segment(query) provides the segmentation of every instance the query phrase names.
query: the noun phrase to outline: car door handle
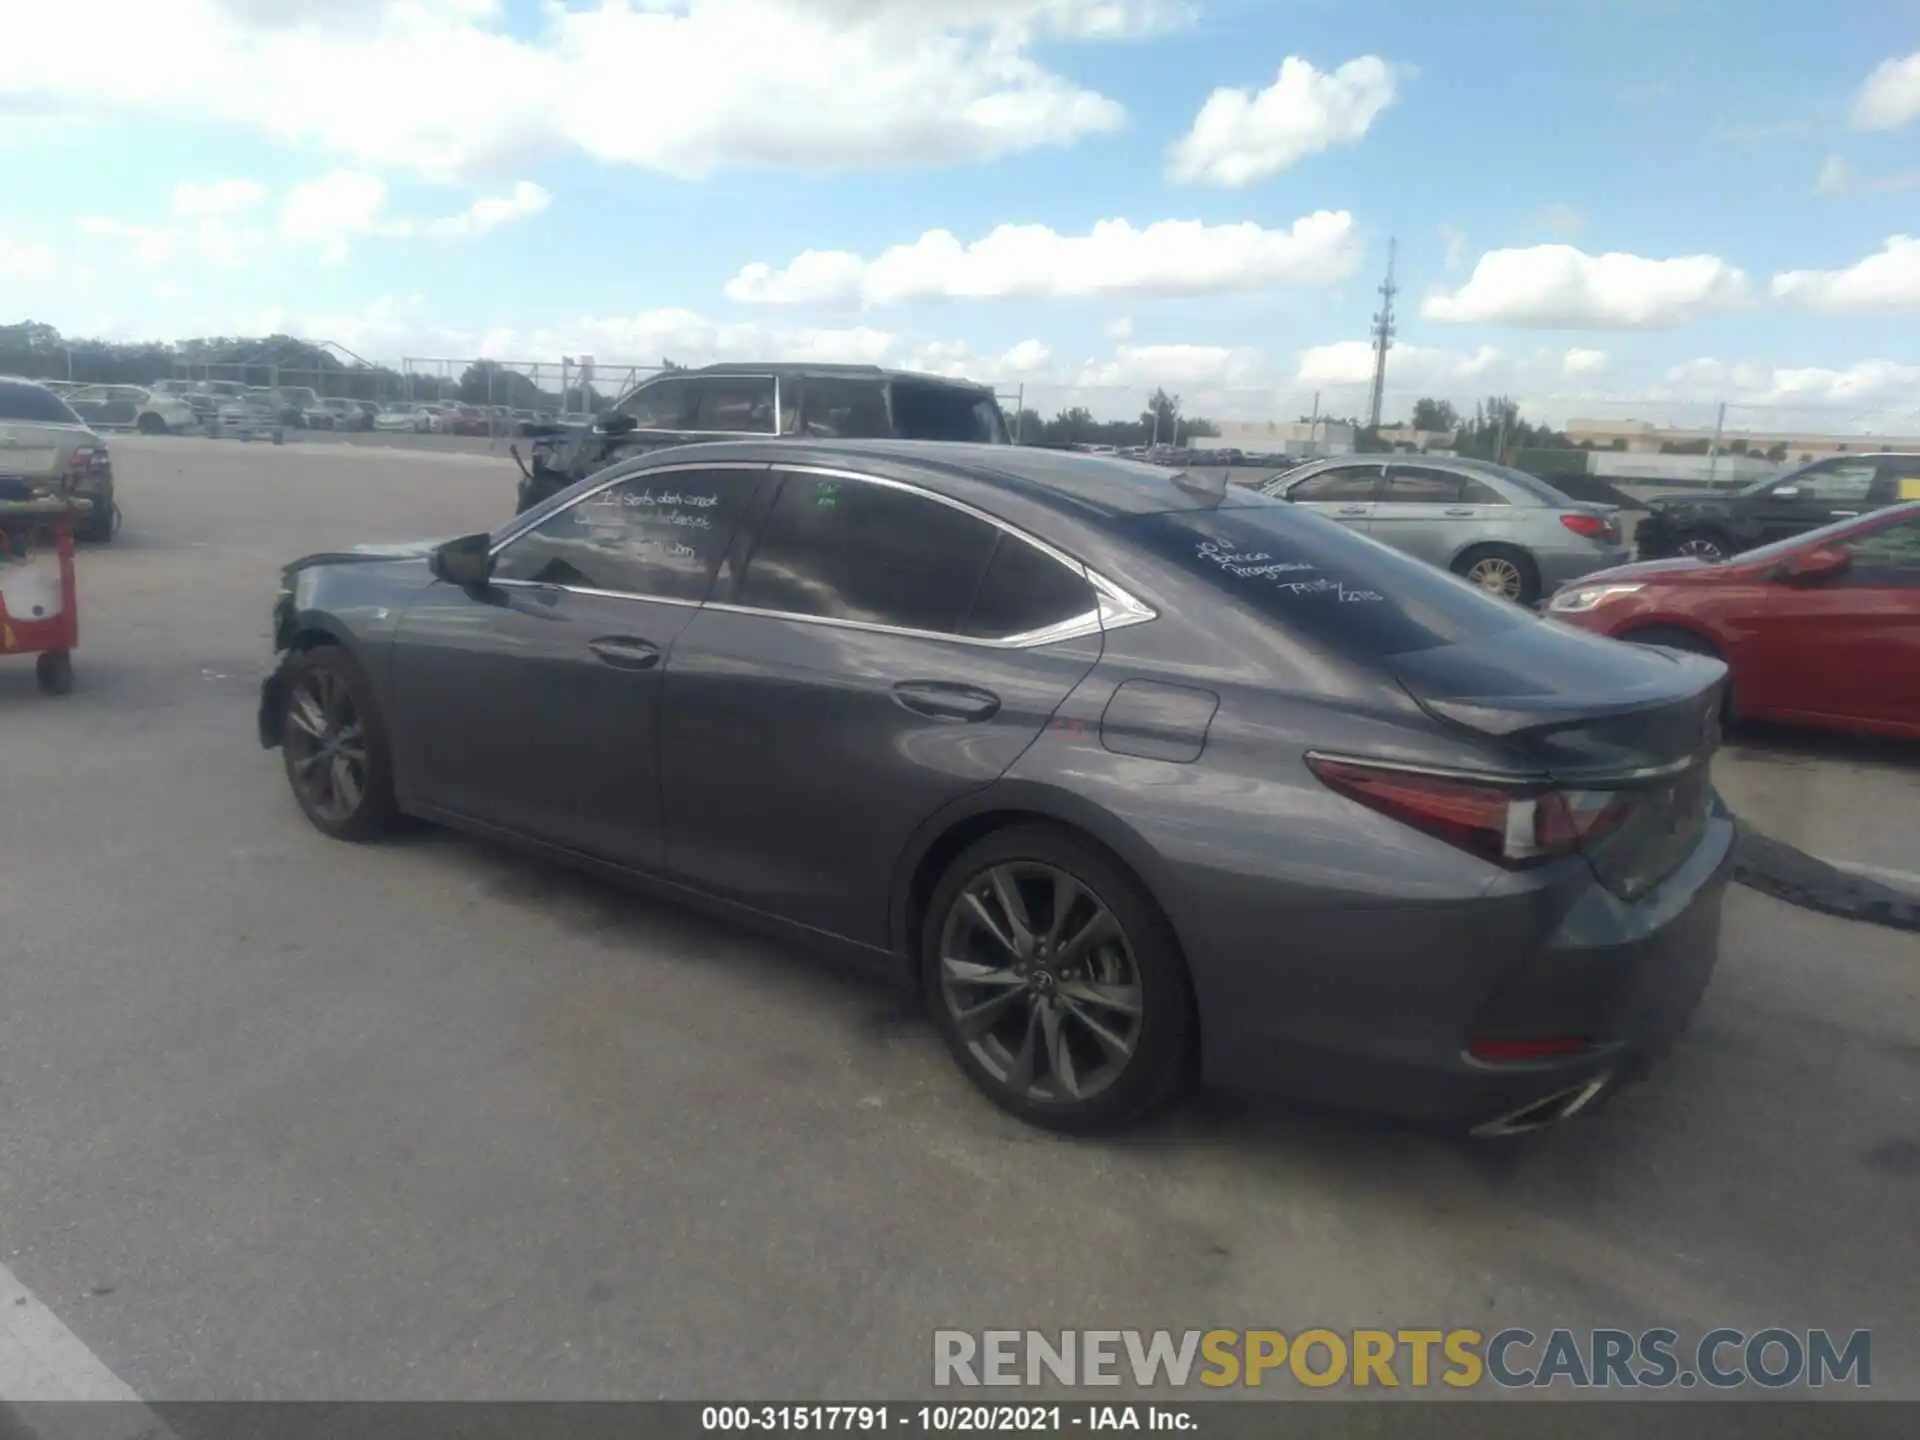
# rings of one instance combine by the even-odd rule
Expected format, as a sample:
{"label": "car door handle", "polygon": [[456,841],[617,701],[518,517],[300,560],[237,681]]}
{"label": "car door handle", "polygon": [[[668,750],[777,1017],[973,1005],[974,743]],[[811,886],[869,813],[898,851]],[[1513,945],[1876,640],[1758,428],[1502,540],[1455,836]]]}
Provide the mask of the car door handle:
{"label": "car door handle", "polygon": [[1830,514],[1835,517],[1845,518],[1857,516],[1860,512],[1856,510],[1845,510],[1838,509],[1830,511]]}
{"label": "car door handle", "polygon": [[995,715],[1001,707],[1000,698],[991,692],[971,686],[935,681],[898,682],[892,689],[895,702],[909,711],[929,718],[968,721],[983,721]]}
{"label": "car door handle", "polygon": [[1472,518],[1477,512],[1471,508],[1447,508],[1444,513],[1449,517],[1462,518]]}
{"label": "car door handle", "polygon": [[605,636],[588,642],[588,649],[600,660],[613,668],[631,670],[647,670],[658,664],[662,653],[658,646],[639,638],[623,636]]}
{"label": "car door handle", "polygon": [[1367,508],[1363,505],[1341,507],[1335,512],[1339,515],[1346,516],[1359,516],[1367,514]]}

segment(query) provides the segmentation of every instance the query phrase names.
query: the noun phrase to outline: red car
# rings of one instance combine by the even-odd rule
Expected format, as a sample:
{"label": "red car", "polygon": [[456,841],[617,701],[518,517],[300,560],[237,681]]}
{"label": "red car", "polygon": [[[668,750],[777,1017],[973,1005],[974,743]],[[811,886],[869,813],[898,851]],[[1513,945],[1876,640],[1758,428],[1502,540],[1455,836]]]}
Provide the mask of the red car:
{"label": "red car", "polygon": [[1901,504],[1740,554],[1721,564],[1686,558],[1646,561],[1589,574],[1559,589],[1544,608],[1551,619],[1616,638],[1714,655],[1728,664],[1732,680],[1730,704],[1739,716],[1920,740],[1920,502]]}

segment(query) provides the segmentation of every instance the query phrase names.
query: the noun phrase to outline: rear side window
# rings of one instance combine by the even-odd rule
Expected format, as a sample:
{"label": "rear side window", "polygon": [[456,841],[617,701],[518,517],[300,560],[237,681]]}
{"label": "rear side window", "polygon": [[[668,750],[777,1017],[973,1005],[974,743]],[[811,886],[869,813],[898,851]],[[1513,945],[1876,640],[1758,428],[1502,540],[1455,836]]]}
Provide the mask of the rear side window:
{"label": "rear side window", "polygon": [[0,382],[0,421],[76,425],[82,423],[65,402],[51,392],[37,385]]}
{"label": "rear side window", "polygon": [[879,381],[835,378],[808,378],[798,383],[801,390],[801,433],[818,438],[873,439],[889,438],[892,433],[885,394]]}
{"label": "rear side window", "polygon": [[700,386],[692,428],[704,432],[772,434],[775,428],[774,383],[771,377],[709,377]]}
{"label": "rear side window", "polygon": [[788,473],[771,510],[761,522],[735,600],[739,605],[795,615],[862,622],[943,634],[959,633],[1001,531],[973,516],[910,491],[858,480]]}
{"label": "rear side window", "polygon": [[1450,472],[1424,467],[1395,467],[1389,471],[1382,501],[1390,503],[1450,504],[1460,499],[1461,477]]}
{"label": "rear side window", "polygon": [[1019,537],[1003,532],[999,537],[962,633],[975,638],[1001,639],[1029,634],[1084,616],[1098,609],[1095,593],[1084,575]]}
{"label": "rear side window", "polygon": [[639,597],[702,601],[761,474],[757,470],[643,472],[551,514],[503,548],[496,558],[494,573],[497,579],[592,589]]}
{"label": "rear side window", "polygon": [[994,397],[966,388],[941,386],[906,380],[895,380],[891,386],[894,433],[899,439],[983,443],[1006,443],[1007,437],[1003,420]]}
{"label": "rear side window", "polygon": [[1256,495],[1229,495],[1217,509],[1135,517],[1125,526],[1138,543],[1279,624],[1347,653],[1382,658],[1479,639],[1537,621],[1526,612],[1443,572],[1370,541],[1318,514]]}

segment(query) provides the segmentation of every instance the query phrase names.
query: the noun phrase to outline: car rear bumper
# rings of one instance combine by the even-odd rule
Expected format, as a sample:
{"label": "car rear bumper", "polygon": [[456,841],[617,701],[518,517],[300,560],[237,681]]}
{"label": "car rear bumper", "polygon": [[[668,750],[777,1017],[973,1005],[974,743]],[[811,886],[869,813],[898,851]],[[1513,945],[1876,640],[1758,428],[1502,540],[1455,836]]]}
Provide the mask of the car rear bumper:
{"label": "car rear bumper", "polygon": [[[1198,974],[1205,1075],[1215,1085],[1489,1133],[1529,1128],[1590,1109],[1620,1084],[1643,1076],[1685,1029],[1717,963],[1722,902],[1731,864],[1734,823],[1721,811],[1684,865],[1639,900],[1623,901],[1592,880],[1526,895],[1317,915],[1269,917],[1271,936],[1339,935],[1339,952],[1318,961],[1329,973],[1303,976],[1297,955],[1215,958],[1241,972],[1222,985]],[[1529,1040],[1579,1036],[1584,1047],[1549,1059],[1490,1064],[1468,1053],[1475,1039]],[[1287,967],[1274,1000],[1261,1005],[1262,984],[1245,967]]]}

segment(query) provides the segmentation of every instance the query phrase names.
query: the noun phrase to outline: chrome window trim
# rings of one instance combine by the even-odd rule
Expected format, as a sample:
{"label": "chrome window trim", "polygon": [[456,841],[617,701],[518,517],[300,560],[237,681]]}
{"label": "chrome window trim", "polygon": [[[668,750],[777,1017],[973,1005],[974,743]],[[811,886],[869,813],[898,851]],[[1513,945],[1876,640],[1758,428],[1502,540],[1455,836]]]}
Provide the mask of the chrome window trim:
{"label": "chrome window trim", "polygon": [[627,472],[609,478],[537,521],[519,527],[489,548],[490,560],[533,529],[587,501],[608,488],[642,476],[716,470],[796,473],[877,485],[906,492],[958,510],[1036,548],[1086,580],[1096,593],[1096,608],[1042,629],[1004,637],[976,637],[879,623],[810,615],[718,601],[693,601],[628,592],[519,580],[496,580],[490,583],[510,588],[547,589],[598,597],[668,604],[909,638],[934,640],[992,649],[1028,649],[1094,635],[1158,619],[1158,612],[1103,575],[1053,545],[1014,524],[965,502],[910,483],[839,468],[774,461],[681,462]]}
{"label": "chrome window trim", "polygon": [[[607,489],[635,478],[640,474],[662,475],[692,471],[713,471],[717,470],[763,472],[769,468],[769,462],[721,461],[708,462],[680,461],[650,469],[627,471],[603,480],[565,505],[545,514],[537,520],[520,525],[490,547],[489,560],[496,558],[500,552],[541,524],[569,511]],[[616,466],[627,462],[616,462]]]}

